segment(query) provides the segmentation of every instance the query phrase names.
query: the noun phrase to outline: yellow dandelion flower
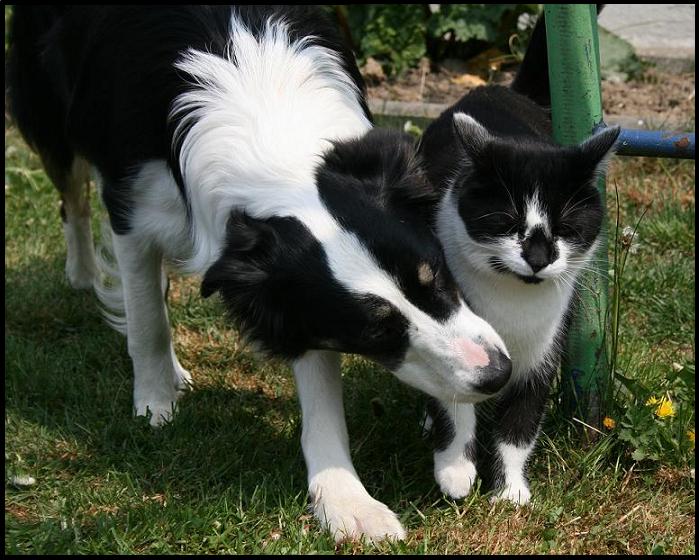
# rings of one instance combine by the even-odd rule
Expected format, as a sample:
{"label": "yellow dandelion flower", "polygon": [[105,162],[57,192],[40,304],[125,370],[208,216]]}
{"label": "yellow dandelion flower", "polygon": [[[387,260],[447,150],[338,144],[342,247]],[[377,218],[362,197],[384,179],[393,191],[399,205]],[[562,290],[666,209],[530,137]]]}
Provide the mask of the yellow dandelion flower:
{"label": "yellow dandelion flower", "polygon": [[692,444],[694,447],[695,441],[695,431],[693,430],[688,430],[687,432],[687,436],[689,440]]}
{"label": "yellow dandelion flower", "polygon": [[653,396],[652,396],[645,402],[646,406],[651,406],[655,405],[659,402],[657,398]]}
{"label": "yellow dandelion flower", "polygon": [[615,420],[609,417],[604,417],[603,422],[604,427],[610,430],[614,428],[616,424]]}
{"label": "yellow dandelion flower", "polygon": [[668,398],[663,398],[660,404],[657,408],[655,412],[656,416],[660,418],[671,417],[675,415],[674,407],[672,401]]}

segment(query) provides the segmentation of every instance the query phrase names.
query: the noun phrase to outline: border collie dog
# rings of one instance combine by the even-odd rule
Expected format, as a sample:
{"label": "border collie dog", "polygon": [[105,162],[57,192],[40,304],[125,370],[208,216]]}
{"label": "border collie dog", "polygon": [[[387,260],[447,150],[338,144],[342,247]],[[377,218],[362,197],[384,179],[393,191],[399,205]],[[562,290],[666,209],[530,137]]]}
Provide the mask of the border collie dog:
{"label": "border collie dog", "polygon": [[[11,111],[23,136],[39,154],[61,196],[69,282],[79,288],[96,285],[101,301],[114,314],[123,309],[122,319],[111,317],[126,335],[134,372],[134,409],[157,425],[170,418],[179,393],[192,381],[174,354],[164,296],[163,262],[202,277],[202,296],[219,292],[232,319],[257,349],[291,360],[303,415],[302,441],[314,514],[336,537],[403,538],[405,533],[395,514],[367,493],[352,464],[342,402],[339,352],[361,354],[387,367],[398,379],[429,394],[445,406],[489,398],[507,382],[512,367],[504,344],[494,330],[466,306],[447,268],[426,214],[426,178],[411,139],[399,133],[372,129],[361,78],[352,57],[320,10],[301,7],[86,7],[62,8],[18,6],[14,9],[7,71]],[[109,217],[118,282],[99,283],[101,265],[93,250],[85,185],[89,169],[95,174]],[[447,480],[456,457],[439,465]]]}

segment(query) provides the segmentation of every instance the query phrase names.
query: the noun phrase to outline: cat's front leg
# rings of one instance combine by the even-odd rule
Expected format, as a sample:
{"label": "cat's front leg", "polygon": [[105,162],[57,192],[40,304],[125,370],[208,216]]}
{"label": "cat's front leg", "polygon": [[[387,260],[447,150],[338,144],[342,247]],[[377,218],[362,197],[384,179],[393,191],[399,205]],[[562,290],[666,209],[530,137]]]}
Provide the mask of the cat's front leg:
{"label": "cat's front leg", "polygon": [[476,477],[475,452],[475,436],[476,422],[474,405],[461,403],[440,401],[434,398],[429,398],[427,406],[427,413],[435,447],[434,458],[434,470],[435,478],[442,492],[455,499],[462,498],[469,494]]}
{"label": "cat's front leg", "polygon": [[[492,403],[485,403],[478,409],[479,440],[489,441],[487,459],[479,465],[479,472],[495,492],[492,501],[507,500],[519,505],[527,504],[531,498],[527,474],[527,464],[534,449],[549,390],[549,372],[539,372],[516,380]],[[481,437],[480,432],[481,427],[489,432],[488,436]]]}

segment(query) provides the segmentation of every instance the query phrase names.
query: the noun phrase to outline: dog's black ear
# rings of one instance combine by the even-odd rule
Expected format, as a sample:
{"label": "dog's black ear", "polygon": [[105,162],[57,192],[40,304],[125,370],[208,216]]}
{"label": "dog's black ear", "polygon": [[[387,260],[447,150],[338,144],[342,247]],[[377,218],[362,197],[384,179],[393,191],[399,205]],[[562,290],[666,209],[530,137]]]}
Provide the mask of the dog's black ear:
{"label": "dog's black ear", "polygon": [[387,193],[393,207],[404,209],[412,213],[423,214],[429,219],[440,199],[440,192],[429,180],[426,170],[426,166],[419,151],[419,140],[412,141],[406,134],[403,142],[389,160],[391,172],[385,175]]}
{"label": "dog's black ear", "polygon": [[317,304],[319,297],[312,289],[313,279],[329,279],[325,273],[326,259],[323,249],[302,223],[294,218],[277,216],[263,219],[252,218],[244,213],[236,211],[231,213],[227,225],[224,249],[218,260],[206,271],[201,287],[202,296],[207,297],[218,291],[226,312],[244,338],[255,343],[257,349],[290,358],[298,356],[308,348],[311,340],[309,333],[309,308]]}
{"label": "dog's black ear", "polygon": [[418,153],[417,141],[410,134],[396,130],[375,128],[359,139],[335,143],[334,149],[325,155],[325,163],[320,172],[325,181],[339,182],[345,186],[356,185],[358,189],[364,190],[369,185],[380,190],[381,199],[395,209],[407,211],[412,214],[431,208],[438,199],[438,193],[428,181],[421,157]]}
{"label": "dog's black ear", "polygon": [[264,282],[269,276],[264,266],[265,260],[265,248],[270,246],[270,239],[274,238],[275,232],[272,227],[263,221],[252,218],[241,212],[233,212],[228,220],[224,252],[216,262],[205,273],[201,286],[201,295],[206,298],[228,286],[232,289],[249,289]]}

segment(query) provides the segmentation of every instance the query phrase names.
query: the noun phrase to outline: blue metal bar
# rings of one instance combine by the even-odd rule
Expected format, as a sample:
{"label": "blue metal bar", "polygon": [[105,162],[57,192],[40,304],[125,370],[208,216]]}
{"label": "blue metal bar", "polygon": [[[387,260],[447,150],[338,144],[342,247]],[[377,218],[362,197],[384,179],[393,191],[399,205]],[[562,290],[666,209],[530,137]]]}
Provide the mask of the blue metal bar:
{"label": "blue metal bar", "polygon": [[[648,130],[622,129],[618,140],[616,154],[626,156],[663,157],[686,159],[695,159],[695,132],[654,131]],[[595,130],[605,128],[607,124],[601,123]]]}
{"label": "blue metal bar", "polygon": [[688,159],[695,159],[695,134],[669,131],[650,131],[644,130],[622,129],[618,142],[616,154],[620,155],[635,156],[666,157]]}

